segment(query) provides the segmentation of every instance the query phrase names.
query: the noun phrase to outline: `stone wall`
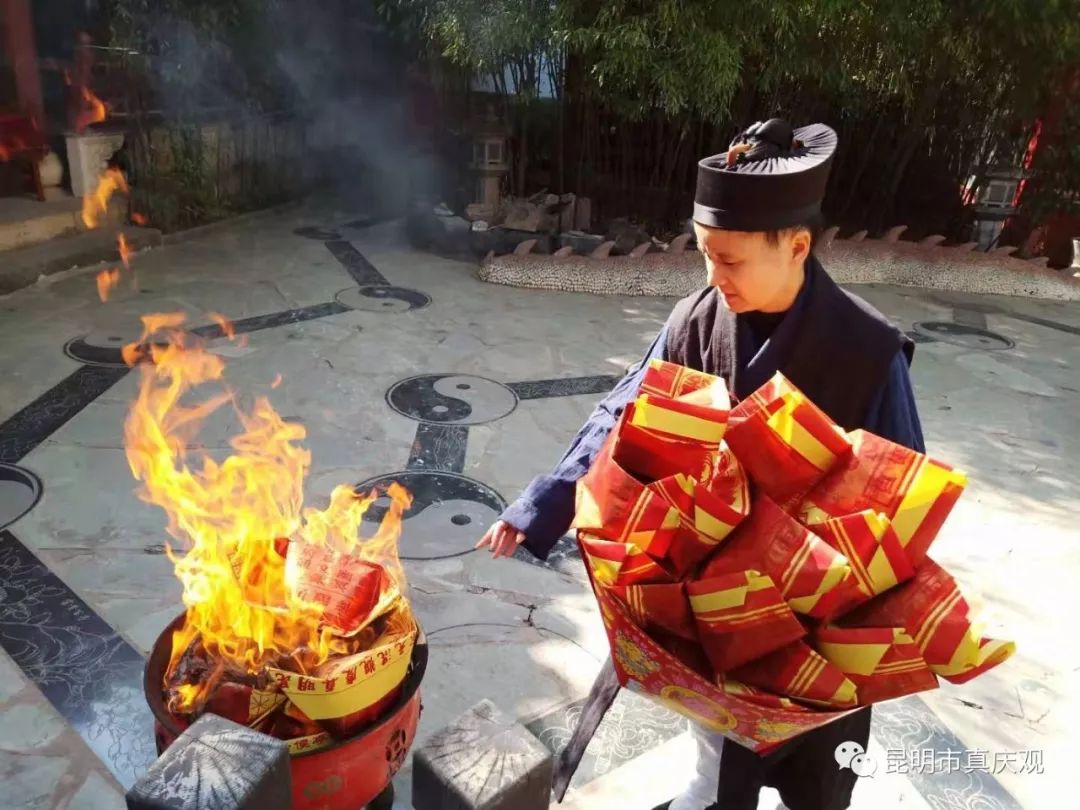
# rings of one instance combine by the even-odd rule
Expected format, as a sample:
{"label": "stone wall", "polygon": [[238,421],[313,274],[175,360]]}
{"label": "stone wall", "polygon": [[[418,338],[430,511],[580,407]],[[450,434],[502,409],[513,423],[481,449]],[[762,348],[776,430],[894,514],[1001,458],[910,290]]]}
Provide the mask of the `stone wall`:
{"label": "stone wall", "polygon": [[[896,227],[881,239],[867,239],[864,232],[847,239],[838,239],[834,228],[824,233],[815,251],[832,277],[842,284],[878,283],[989,294],[998,294],[1064,300],[1080,300],[1080,279],[1073,278],[1068,271],[1048,270],[1045,258],[1022,260],[1009,255],[1016,248],[1005,248],[989,253],[973,250],[975,245],[943,246],[944,237],[929,237],[917,243],[898,241],[904,228]],[[575,254],[567,247],[550,256],[534,254],[526,241],[512,253],[499,256],[490,254],[482,261],[479,276],[487,282],[516,286],[599,294],[672,296],[681,297],[701,288],[706,281],[703,260],[697,251],[687,249],[688,235],[676,238],[663,252],[611,257],[611,242],[605,243],[588,255]]]}

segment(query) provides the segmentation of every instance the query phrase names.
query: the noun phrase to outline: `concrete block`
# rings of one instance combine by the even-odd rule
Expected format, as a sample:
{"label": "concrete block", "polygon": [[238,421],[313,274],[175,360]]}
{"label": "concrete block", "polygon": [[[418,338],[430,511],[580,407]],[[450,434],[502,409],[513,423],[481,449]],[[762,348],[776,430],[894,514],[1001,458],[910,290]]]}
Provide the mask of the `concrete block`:
{"label": "concrete block", "polygon": [[182,733],[128,792],[126,798],[128,810],[290,810],[292,789],[288,748],[284,742],[212,714],[206,714]]}
{"label": "concrete block", "polygon": [[577,231],[570,231],[559,234],[559,245],[562,247],[570,247],[574,252],[586,255],[590,253],[605,241],[601,235],[589,234]]}
{"label": "concrete block", "polygon": [[414,753],[412,802],[415,810],[545,810],[549,807],[553,756],[528,730],[503,713],[490,700],[483,700],[447,727],[433,735],[426,744]]}
{"label": "concrete block", "polygon": [[66,143],[70,172],[72,192],[75,197],[82,197],[91,192],[96,188],[100,175],[104,172],[108,160],[124,143],[124,133],[110,133],[89,132],[81,134],[66,134]]}

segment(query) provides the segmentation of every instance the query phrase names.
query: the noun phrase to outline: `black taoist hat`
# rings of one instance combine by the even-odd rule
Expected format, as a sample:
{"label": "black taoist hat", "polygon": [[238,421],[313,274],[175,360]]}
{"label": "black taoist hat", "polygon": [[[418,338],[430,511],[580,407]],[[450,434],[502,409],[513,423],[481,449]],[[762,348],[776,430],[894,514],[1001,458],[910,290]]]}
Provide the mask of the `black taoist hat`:
{"label": "black taoist hat", "polygon": [[775,118],[753,125],[735,139],[727,152],[702,159],[698,167],[693,219],[704,226],[743,231],[770,231],[807,223],[819,214],[837,142],[836,132],[824,124],[814,124],[794,130],[786,121]]}

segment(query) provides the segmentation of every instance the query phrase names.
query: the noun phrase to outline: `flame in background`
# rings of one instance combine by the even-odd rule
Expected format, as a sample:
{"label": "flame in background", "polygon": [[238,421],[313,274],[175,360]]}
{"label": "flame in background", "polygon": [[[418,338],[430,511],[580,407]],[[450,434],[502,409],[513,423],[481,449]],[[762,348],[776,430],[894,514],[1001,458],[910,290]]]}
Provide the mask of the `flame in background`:
{"label": "flame in background", "polygon": [[111,268],[98,273],[96,277],[96,282],[99,299],[104,303],[108,301],[111,290],[119,284],[120,280],[120,272],[118,268]]}
{"label": "flame in background", "polygon": [[81,88],[82,108],[77,114],[75,120],[75,130],[77,134],[83,132],[87,126],[104,121],[107,117],[107,106],[85,85]]}
{"label": "flame in background", "polygon": [[[308,670],[347,650],[346,643],[320,621],[324,607],[297,599],[285,579],[285,558],[275,543],[278,537],[321,545],[382,565],[402,593],[405,576],[397,552],[402,516],[412,498],[400,485],[389,487],[387,511],[374,535],[360,540],[361,520],[380,493],[358,494],[347,484],[334,488],[327,509],[303,507],[303,483],[311,461],[310,452],[297,443],[307,435],[303,425],[284,421],[265,397],[257,397],[249,410],[242,409],[230,389],[193,402],[196,386],[223,381],[224,362],[181,328],[183,313],[144,315],[141,342],[124,347],[124,358],[130,364],[139,363],[140,385],[125,422],[125,451],[142,500],[160,506],[167,513],[169,534],[179,543],[179,553],[170,544],[166,551],[182,584],[187,617],[183,628],[174,634],[169,673],[196,638],[220,670],[200,684],[181,687],[179,711],[197,704],[211,688],[223,668],[253,673],[300,650]],[[233,452],[220,462],[200,451],[198,459],[189,459],[190,449],[203,421],[224,405],[231,405],[243,429],[229,440]]]}
{"label": "flame in background", "polygon": [[91,229],[98,227],[106,214],[109,200],[115,192],[128,192],[128,186],[124,175],[118,168],[110,167],[103,172],[94,192],[83,197],[82,212],[82,219],[85,226]]}
{"label": "flame in background", "polygon": [[117,238],[119,254],[122,262],[125,268],[130,268],[129,258],[133,252],[123,233],[119,233]]}

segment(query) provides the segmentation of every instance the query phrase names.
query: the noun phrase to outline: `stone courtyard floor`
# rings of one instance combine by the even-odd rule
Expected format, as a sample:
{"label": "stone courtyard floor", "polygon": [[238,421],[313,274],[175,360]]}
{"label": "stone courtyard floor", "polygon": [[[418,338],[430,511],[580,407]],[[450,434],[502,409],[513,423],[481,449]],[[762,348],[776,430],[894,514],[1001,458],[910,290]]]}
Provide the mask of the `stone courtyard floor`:
{"label": "stone courtyard floor", "polygon": [[[599,398],[650,343],[674,302],[664,299],[599,297],[497,287],[476,280],[474,265],[408,250],[397,223],[372,224],[356,213],[303,209],[238,224],[133,257],[140,290],[122,285],[106,305],[97,299],[93,271],[70,273],[0,299],[0,808],[99,810],[123,808],[122,793],[154,758],[150,716],[142,696],[142,662],[163,627],[180,612],[180,586],[164,553],[165,514],[137,499],[122,447],[123,424],[137,381],[119,362],[117,347],[137,336],[140,313],[183,311],[195,326],[217,311],[235,322],[248,345],[216,340],[230,383],[243,394],[267,393],[280,413],[305,425],[313,458],[308,500],[324,499],[335,485],[397,477],[416,497],[401,543],[414,606],[431,642],[419,741],[486,696],[526,724],[550,747],[560,748],[606,651],[606,640],[580,562],[567,542],[551,566],[527,559],[497,560],[471,549],[483,530],[532,477],[551,466]],[[872,752],[882,767],[857,785],[855,808],[975,809],[1056,807],[1075,777],[1080,649],[1068,628],[1080,611],[1080,429],[1080,309],[1076,305],[873,286],[857,290],[918,339],[913,376],[930,454],[967,470],[972,481],[933,549],[981,609],[987,635],[1015,639],[1016,657],[970,684],[889,702],[875,710]],[[694,766],[685,721],[624,691],[587,754],[564,807],[646,809],[681,790]],[[239,426],[223,412],[210,420],[200,438],[213,455]],[[885,763],[932,748],[940,761],[915,773],[886,772]],[[397,777],[399,805],[409,806],[409,768]]]}

